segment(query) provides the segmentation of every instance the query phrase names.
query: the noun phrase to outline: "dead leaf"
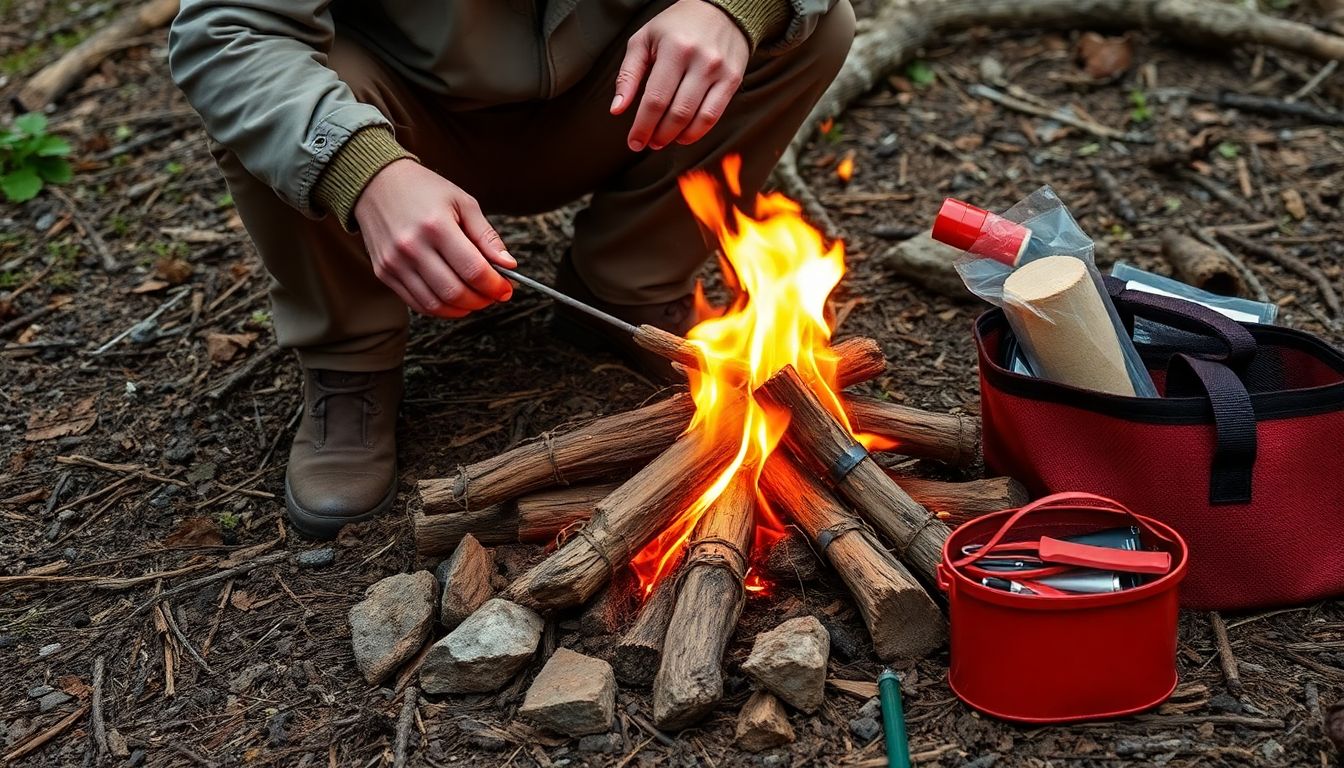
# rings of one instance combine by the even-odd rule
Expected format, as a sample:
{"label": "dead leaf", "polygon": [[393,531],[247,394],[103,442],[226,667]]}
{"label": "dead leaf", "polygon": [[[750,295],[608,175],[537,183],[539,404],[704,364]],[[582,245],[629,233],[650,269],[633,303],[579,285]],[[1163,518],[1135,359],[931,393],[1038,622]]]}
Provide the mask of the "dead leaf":
{"label": "dead leaf", "polygon": [[92,395],[73,404],[46,411],[34,411],[29,415],[25,440],[33,442],[83,434],[89,431],[97,421],[98,415],[95,409],[97,395]]}
{"label": "dead leaf", "polygon": [[44,327],[39,324],[30,324],[24,329],[16,339],[16,343],[23,345],[33,343]]}
{"label": "dead leaf", "polygon": [[1133,62],[1133,42],[1128,36],[1116,37],[1105,37],[1094,32],[1089,32],[1080,37],[1075,53],[1075,59],[1090,77],[1097,80],[1106,80],[1117,76],[1129,70]]}
{"label": "dead leaf", "polygon": [[257,340],[257,334],[253,333],[228,334],[220,333],[209,333],[206,338],[207,350],[209,358],[213,363],[225,363],[231,361],[239,351],[249,348]]}
{"label": "dead leaf", "polygon": [[76,675],[70,674],[58,678],[57,682],[57,686],[66,693],[79,699],[84,699],[90,694],[91,690],[90,686],[85,683]]}
{"label": "dead leaf", "polygon": [[165,257],[157,260],[153,265],[154,273],[171,285],[178,285],[186,281],[192,275],[193,269],[192,265],[184,259],[173,257]]}
{"label": "dead leaf", "polygon": [[186,518],[162,541],[165,547],[217,546],[224,542],[217,521],[208,517],[199,516]]}
{"label": "dead leaf", "polygon": [[1285,208],[1294,219],[1300,221],[1306,218],[1308,213],[1303,199],[1301,195],[1296,189],[1289,188],[1282,191],[1282,197]]}
{"label": "dead leaf", "polygon": [[144,294],[162,290],[169,287],[169,283],[165,281],[153,278],[148,278],[130,290],[134,294]]}
{"label": "dead leaf", "polygon": [[250,611],[257,602],[246,590],[234,589],[230,596],[230,605],[236,609],[245,612]]}

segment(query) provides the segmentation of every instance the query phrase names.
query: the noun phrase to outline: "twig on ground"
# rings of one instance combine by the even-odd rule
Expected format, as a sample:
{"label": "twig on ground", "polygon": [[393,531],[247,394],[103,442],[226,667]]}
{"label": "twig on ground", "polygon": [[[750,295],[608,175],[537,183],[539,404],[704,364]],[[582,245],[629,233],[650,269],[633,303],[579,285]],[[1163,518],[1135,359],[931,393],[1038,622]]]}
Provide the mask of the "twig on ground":
{"label": "twig on ground", "polygon": [[92,249],[99,258],[105,272],[116,272],[120,266],[97,230],[81,213],[75,201],[61,189],[55,186],[50,187],[52,194],[62,201],[70,212],[77,226],[82,230]]}
{"label": "twig on ground", "polygon": [[105,672],[105,658],[102,654],[95,658],[93,673],[93,681],[90,701],[91,711],[91,728],[95,751],[95,764],[101,763],[103,758],[109,751],[103,708],[104,680]]}
{"label": "twig on ground", "polygon": [[1060,123],[1074,127],[1097,137],[1131,143],[1155,143],[1152,138],[1138,134],[1121,131],[1078,116],[1072,110],[1061,107],[1051,109],[1039,106],[1029,101],[1005,94],[991,87],[981,84],[973,84],[967,89],[971,95],[988,100],[1007,109],[1038,117],[1050,119]]}
{"label": "twig on ground", "polygon": [[1238,663],[1231,647],[1226,625],[1219,612],[1213,611],[1208,615],[1219,657],[1220,663],[1227,685],[1232,692],[1238,692],[1241,688]]}
{"label": "twig on ground", "polygon": [[1235,266],[1247,288],[1253,292],[1257,301],[1268,303],[1272,303],[1269,295],[1257,276],[1241,258],[1234,254],[1219,242],[1212,229],[1205,228],[1195,232],[1197,239],[1219,252]]}
{"label": "twig on ground", "polygon": [[179,626],[174,618],[171,604],[164,600],[159,609],[162,614],[167,627],[179,644],[202,670],[213,677],[214,672],[208,664],[196,650]]}
{"label": "twig on ground", "polygon": [[395,740],[393,768],[402,768],[406,766],[409,753],[410,735],[414,721],[419,698],[419,691],[416,686],[410,686],[404,691],[402,706],[397,722]]}
{"label": "twig on ground", "polygon": [[0,762],[11,763],[24,757],[40,748],[58,736],[89,712],[90,704],[85,704],[41,733],[37,734],[4,755]]}
{"label": "twig on ground", "polygon": [[49,304],[37,308],[23,315],[16,317],[0,326],[0,337],[5,337],[18,330],[27,326],[51,313],[56,311],[57,307]]}
{"label": "twig on ground", "polygon": [[1338,69],[1339,60],[1330,60],[1321,69],[1300,88],[1292,94],[1285,98],[1286,102],[1293,103],[1305,98],[1313,92]]}
{"label": "twig on ground", "polygon": [[282,551],[270,553],[220,572],[196,579],[177,586],[156,595],[132,611],[129,618],[134,618],[153,607],[163,600],[185,592],[248,573],[255,569],[279,563],[287,557],[287,553]]}
{"label": "twig on ground", "polygon": [[212,400],[218,400],[228,394],[235,388],[254,374],[264,365],[281,352],[281,348],[277,346],[272,346],[259,354],[255,355],[246,363],[240,367],[213,389],[208,392],[207,396]]}
{"label": "twig on ground", "polygon": [[1215,230],[1217,237],[1243,250],[1273,261],[1311,282],[1317,289],[1322,299],[1337,320],[1343,316],[1340,299],[1329,279],[1322,273],[1298,257],[1280,249],[1247,238],[1226,230]]}
{"label": "twig on ground", "polygon": [[1261,218],[1260,214],[1247,202],[1214,180],[1199,174],[1186,168],[1178,168],[1174,172],[1178,178],[1200,187],[1225,205],[1249,219],[1257,219]]}
{"label": "twig on ground", "polygon": [[1242,111],[1253,112],[1275,116],[1287,116],[1300,118],[1312,123],[1337,126],[1344,125],[1344,112],[1328,111],[1310,104],[1228,91],[1223,91],[1211,100],[1221,106],[1234,108]]}
{"label": "twig on ground", "polygon": [[89,354],[90,357],[97,357],[128,336],[139,330],[148,330],[159,317],[190,294],[191,286],[183,285],[168,296],[162,304],[148,316],[120,333]]}
{"label": "twig on ground", "polygon": [[142,464],[120,464],[104,462],[81,454],[73,454],[71,455],[58,455],[54,460],[59,464],[90,467],[118,473],[129,473],[142,478],[183,487],[188,486],[186,482],[149,472],[146,466]]}
{"label": "twig on ground", "polygon": [[1127,224],[1134,225],[1140,218],[1121,189],[1118,181],[1101,163],[1092,164],[1092,173],[1098,185],[1105,194],[1116,214]]}

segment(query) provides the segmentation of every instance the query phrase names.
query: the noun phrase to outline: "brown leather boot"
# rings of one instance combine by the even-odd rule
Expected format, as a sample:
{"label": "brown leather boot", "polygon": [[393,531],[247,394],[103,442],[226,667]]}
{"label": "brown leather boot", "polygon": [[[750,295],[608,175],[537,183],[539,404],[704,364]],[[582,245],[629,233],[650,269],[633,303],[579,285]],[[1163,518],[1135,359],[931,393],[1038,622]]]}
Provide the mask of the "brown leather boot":
{"label": "brown leather boot", "polygon": [[[552,328],[557,335],[581,348],[614,351],[639,372],[655,381],[676,383],[683,380],[664,359],[642,348],[621,330],[561,304],[556,304]],[[617,305],[598,299],[579,277],[566,253],[557,269],[556,288],[566,294],[634,325],[648,324],[683,337],[697,321],[692,294],[667,302],[648,305]]]}
{"label": "brown leather boot", "polygon": [[367,520],[386,511],[393,503],[397,486],[395,428],[402,391],[402,369],[370,373],[354,373],[305,368],[304,411],[292,445],[286,475],[286,500],[288,515],[295,528],[304,535],[319,539],[333,539],[344,525]]}

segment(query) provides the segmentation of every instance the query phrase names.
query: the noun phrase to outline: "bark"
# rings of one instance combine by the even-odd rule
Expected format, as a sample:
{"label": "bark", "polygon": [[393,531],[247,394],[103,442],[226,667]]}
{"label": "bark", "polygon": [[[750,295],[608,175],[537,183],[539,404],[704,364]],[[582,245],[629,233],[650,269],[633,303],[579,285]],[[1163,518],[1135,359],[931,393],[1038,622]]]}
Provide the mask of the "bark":
{"label": "bark", "polygon": [[661,662],[653,687],[653,708],[655,723],[659,728],[678,730],[692,725],[710,712],[723,697],[722,659],[724,650],[731,637],[745,603],[744,580],[748,569],[755,508],[754,469],[744,467],[697,523],[687,547],[686,560],[679,578],[676,601],[663,645]]}
{"label": "bark", "polygon": [[1244,296],[1246,288],[1234,265],[1216,250],[1197,240],[1174,230],[1164,230],[1160,237],[1162,255],[1174,269],[1177,278],[1189,284],[1214,293],[1230,296]]}
{"label": "bark", "polygon": [[1025,487],[1014,479],[1006,477],[991,478],[961,482],[948,482],[897,475],[888,470],[897,484],[917,502],[938,516],[951,528],[982,515],[1022,506],[1028,502],[1030,497]]}
{"label": "bark", "polygon": [[664,640],[675,603],[676,593],[675,585],[678,569],[673,568],[665,578],[655,586],[652,594],[646,598],[635,619],[615,647],[612,663],[615,674],[620,682],[626,685],[642,687],[651,684],[659,668]]}
{"label": "bark", "polygon": [[864,619],[878,656],[885,661],[921,657],[940,646],[947,637],[946,621],[935,603],[910,572],[883,547],[872,530],[817,479],[784,453],[777,451],[767,463],[761,479],[762,489],[773,502],[802,528],[847,586]]}
{"label": "bark", "polygon": [[969,466],[979,461],[981,453],[981,427],[979,417],[936,413],[862,396],[845,396],[844,406],[852,425],[856,431],[878,435],[897,443],[890,451],[911,457],[934,459],[956,466]]}

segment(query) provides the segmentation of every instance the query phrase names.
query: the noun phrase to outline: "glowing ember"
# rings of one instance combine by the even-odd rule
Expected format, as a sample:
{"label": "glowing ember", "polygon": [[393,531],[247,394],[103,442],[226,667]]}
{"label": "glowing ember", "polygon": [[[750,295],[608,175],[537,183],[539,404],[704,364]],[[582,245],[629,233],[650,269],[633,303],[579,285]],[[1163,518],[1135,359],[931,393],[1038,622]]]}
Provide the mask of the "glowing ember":
{"label": "glowing ember", "polygon": [[[700,372],[691,372],[691,390],[697,409],[691,427],[705,425],[705,434],[738,440],[739,448],[734,460],[677,521],[638,554],[632,564],[647,594],[678,556],[699,517],[713,504],[738,470],[758,475],[766,457],[775,449],[787,425],[787,419],[769,414],[746,395],[786,365],[792,364],[834,414],[847,423],[837,393],[835,356],[830,349],[831,327],[826,314],[826,300],[845,272],[843,243],[826,246],[820,233],[804,221],[798,204],[779,194],[758,196],[751,216],[738,209],[727,196],[740,197],[740,158],[731,155],[724,161],[724,185],[705,172],[693,172],[680,179],[681,192],[697,219],[719,238],[725,282],[734,294],[729,304],[695,326],[687,335],[701,358]],[[754,547],[757,551],[783,534],[783,526],[758,491]],[[748,579],[750,591],[764,590],[767,584],[754,573]],[[741,370],[745,364],[749,381],[741,382]]]}
{"label": "glowing ember", "polygon": [[851,149],[842,158],[836,168],[836,175],[842,182],[847,183],[852,179],[854,172],[854,162],[855,152]]}

